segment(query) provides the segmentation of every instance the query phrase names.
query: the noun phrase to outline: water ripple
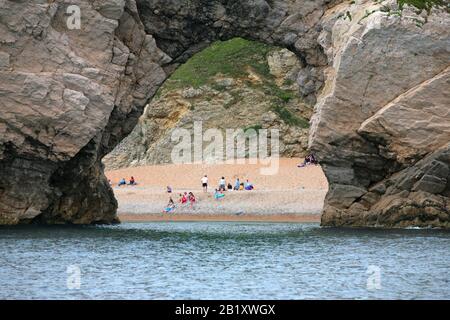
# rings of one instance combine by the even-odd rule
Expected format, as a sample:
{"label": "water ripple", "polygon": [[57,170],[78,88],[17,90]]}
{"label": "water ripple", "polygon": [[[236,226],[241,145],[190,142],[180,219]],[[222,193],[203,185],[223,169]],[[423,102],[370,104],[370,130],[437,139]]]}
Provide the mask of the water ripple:
{"label": "water ripple", "polygon": [[[450,299],[450,232],[435,230],[389,230],[321,228],[316,224],[250,223],[159,222],[155,223],[127,223],[116,226],[65,227],[48,227],[26,226],[0,228],[0,298],[5,299],[214,299],[397,299]],[[67,289],[68,265],[78,265],[81,269],[81,289]],[[367,287],[369,265],[377,267],[380,272],[380,287],[374,290]]]}

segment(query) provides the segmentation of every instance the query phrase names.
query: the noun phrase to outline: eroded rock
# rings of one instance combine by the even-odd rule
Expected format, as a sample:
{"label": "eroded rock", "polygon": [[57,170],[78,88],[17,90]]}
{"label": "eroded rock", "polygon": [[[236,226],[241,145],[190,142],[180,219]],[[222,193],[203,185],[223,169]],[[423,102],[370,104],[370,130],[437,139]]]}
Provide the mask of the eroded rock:
{"label": "eroded rock", "polygon": [[450,20],[446,10],[435,8],[427,15],[407,6],[401,15],[392,13],[397,9],[395,1],[349,3],[340,1],[200,1],[118,0],[85,2],[75,0],[70,3],[79,6],[82,13],[81,30],[68,30],[67,25],[67,3],[63,1],[1,1],[0,18],[0,224],[35,221],[46,223],[104,223],[116,221],[116,202],[103,174],[101,159],[132,131],[145,106],[165,79],[180,64],[213,41],[238,36],[290,48],[302,61],[302,72],[297,77],[301,92],[311,103],[317,100],[309,144],[323,165],[330,184],[322,221],[323,225],[404,227],[409,226],[449,227],[449,209],[450,186],[448,174],[449,156],[449,111],[448,83]]}
{"label": "eroded rock", "polygon": [[[333,226],[373,226],[404,227],[408,225],[448,227],[450,215],[446,206],[448,190],[447,179],[448,160],[442,160],[437,164],[436,159],[446,159],[450,137],[449,90],[442,89],[449,86],[448,68],[450,63],[449,16],[444,10],[433,9],[423,25],[417,25],[417,20],[421,19],[412,8],[405,8],[401,17],[386,11],[386,6],[397,10],[393,1],[384,2],[382,11],[377,3],[368,1],[350,6],[342,4],[327,11],[322,19],[323,30],[319,38],[331,65],[325,70],[326,82],[316,105],[310,133],[310,146],[319,156],[331,186],[325,206],[321,224]],[[343,184],[368,190],[351,201],[339,201],[348,198],[341,192],[335,194],[333,185]],[[444,200],[440,205],[432,204],[433,210],[424,202],[418,203],[412,195],[416,191],[423,191],[431,197],[436,196]],[[436,174],[424,174],[424,167],[435,167]],[[440,211],[438,220],[428,212]],[[375,190],[380,197],[374,197],[370,190]],[[326,166],[334,168],[328,171]]]}
{"label": "eroded rock", "polygon": [[[192,130],[194,122],[201,123],[203,133],[210,129],[219,129],[225,146],[227,134],[226,130],[275,129],[280,130],[280,155],[286,157],[304,157],[307,152],[308,122],[312,114],[312,106],[305,103],[298,92],[294,81],[301,64],[295,54],[286,49],[264,46],[264,52],[251,58],[259,60],[259,65],[270,69],[271,75],[261,74],[246,64],[243,73],[232,78],[219,72],[208,79],[200,86],[193,87],[194,84],[182,78],[172,77],[159,89],[159,93],[147,107],[137,126],[130,135],[126,138],[109,154],[104,158],[103,162],[108,170],[123,168],[131,166],[141,166],[165,163],[172,163],[172,151],[179,141],[172,141],[172,135],[175,130],[185,129]],[[206,154],[209,143],[204,142],[202,146],[204,152],[203,156],[211,161],[224,161],[227,154],[210,155]],[[247,48],[257,45],[253,42],[237,39],[217,45],[243,45]],[[284,119],[276,112],[275,107],[279,107],[293,118]],[[228,70],[233,67],[232,62],[219,61],[221,65],[225,64],[221,70]],[[197,71],[189,64],[184,66],[184,74],[193,68],[192,73]],[[272,95],[275,87],[279,95],[285,95],[285,100]],[[210,67],[216,71],[218,62],[212,60]],[[247,57],[238,56],[234,53],[233,58],[248,61]],[[253,79],[257,79],[258,85],[254,86]],[[292,123],[294,118],[300,123]],[[249,151],[247,145],[245,152]]]}

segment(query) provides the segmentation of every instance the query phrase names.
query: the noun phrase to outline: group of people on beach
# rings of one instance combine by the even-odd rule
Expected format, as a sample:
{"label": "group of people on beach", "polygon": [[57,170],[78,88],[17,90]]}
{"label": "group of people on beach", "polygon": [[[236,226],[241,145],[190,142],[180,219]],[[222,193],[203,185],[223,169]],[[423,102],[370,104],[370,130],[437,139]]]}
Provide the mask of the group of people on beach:
{"label": "group of people on beach", "polygon": [[[224,192],[227,191],[254,190],[254,185],[247,179],[245,183],[241,182],[239,178],[236,178],[234,186],[230,183],[227,184],[225,177],[222,176],[219,180],[218,187],[214,191],[214,199],[217,200],[224,198],[225,196]],[[185,192],[179,194],[178,204],[182,206],[188,205],[193,208],[197,200],[193,192]],[[173,212],[177,206],[171,195],[169,201],[165,208],[164,208],[163,212],[168,213]],[[207,175],[204,175],[201,179],[201,183],[203,192],[208,192],[209,179]],[[169,194],[172,194],[173,190],[171,186],[167,186],[165,191]]]}
{"label": "group of people on beach", "polygon": [[[241,182],[239,178],[236,178],[234,186],[230,183],[227,184],[225,177],[222,176],[219,180],[218,188],[215,189],[214,194],[214,198],[217,200],[224,198],[225,196],[224,192],[227,191],[232,191],[249,190],[253,190],[254,188],[253,184],[250,183],[248,179],[247,179],[245,183]],[[208,188],[208,178],[206,174],[205,176],[201,178],[202,187],[204,192],[207,192]]]}
{"label": "group of people on beach", "polygon": [[[123,178],[119,181],[118,185],[119,187],[128,185],[133,186],[137,185],[137,183],[134,177],[132,175],[128,183],[127,182],[125,178]],[[108,182],[111,184],[111,181]]]}
{"label": "group of people on beach", "polygon": [[[237,177],[233,185],[229,182],[227,182],[223,175],[219,180],[218,187],[214,191],[214,199],[219,200],[225,197],[224,192],[231,191],[254,190],[254,185],[247,179],[244,183]],[[182,206],[189,206],[193,208],[197,200],[193,192],[185,192],[179,194],[178,204]],[[308,165],[317,165],[318,161],[312,153],[305,157],[303,163],[299,164],[298,167],[304,167]],[[138,185],[135,179],[132,175],[128,183],[124,177],[119,181],[118,185],[119,187],[128,185],[133,186]],[[169,201],[163,211],[163,212],[168,213],[175,211],[176,205],[171,195]],[[204,175],[201,179],[201,183],[203,192],[208,192],[209,179],[207,175]],[[167,193],[171,194],[173,191],[171,186],[167,186],[166,189]],[[109,181],[110,185],[111,181]]]}
{"label": "group of people on beach", "polygon": [[[183,192],[185,193],[180,193],[179,196],[178,203],[182,206],[184,206],[189,205],[191,209],[192,208],[193,208],[196,202],[196,198],[193,192]],[[164,208],[163,212],[169,213],[170,212],[174,211],[176,207],[175,203],[172,197],[170,195],[168,205]],[[167,192],[171,194],[172,190],[171,187],[167,186]]]}
{"label": "group of people on beach", "polygon": [[[234,185],[234,187],[229,181],[227,184],[225,177],[222,176],[219,180],[218,188],[214,190],[216,191],[214,192],[236,191],[245,190],[253,190],[254,188],[253,184],[249,182],[248,178],[245,183],[241,182],[239,178],[236,178]],[[206,192],[208,191],[208,178],[206,174],[201,180],[203,191]]]}
{"label": "group of people on beach", "polygon": [[299,167],[304,167],[308,165],[318,165],[318,162],[314,155],[314,154],[311,153],[306,156],[303,162],[296,166]]}
{"label": "group of people on beach", "polygon": [[[254,185],[247,179],[245,183],[241,182],[239,178],[236,178],[234,185],[234,187],[229,181],[227,184],[225,177],[221,177],[219,181],[219,185],[217,189],[215,189],[214,196],[215,199],[218,200],[225,197],[224,191],[229,191],[254,190]],[[207,181],[206,183],[206,187],[203,182],[208,180],[204,180],[208,177],[205,175],[202,179],[202,183],[205,193],[207,190]]]}

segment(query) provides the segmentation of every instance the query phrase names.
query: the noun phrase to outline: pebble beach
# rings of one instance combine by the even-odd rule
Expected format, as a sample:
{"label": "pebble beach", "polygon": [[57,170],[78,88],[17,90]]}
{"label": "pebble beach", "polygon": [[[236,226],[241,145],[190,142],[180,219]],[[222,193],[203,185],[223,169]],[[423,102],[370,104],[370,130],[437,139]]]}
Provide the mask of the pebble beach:
{"label": "pebble beach", "polygon": [[[328,184],[320,166],[311,165],[301,168],[296,167],[303,159],[280,158],[278,173],[271,175],[261,175],[262,164],[176,164],[133,167],[106,172],[106,176],[110,180],[119,205],[118,211],[119,217],[122,221],[148,221],[171,220],[192,221],[196,220],[245,221],[316,222],[320,220],[320,215],[326,193],[328,189]],[[222,176],[233,185],[237,177],[242,183],[248,179],[256,189],[249,191],[225,191],[225,197],[219,200],[214,199],[214,189],[218,187],[219,180]],[[179,193],[193,192],[197,200],[194,206],[178,204]],[[125,178],[128,182],[131,176],[135,178],[138,184],[134,186],[118,186],[119,179]],[[176,209],[170,213],[162,213],[168,202],[170,196],[176,202]],[[208,176],[209,184],[208,192],[203,192],[200,179],[206,174]],[[174,190],[171,194],[165,192],[168,185]]]}

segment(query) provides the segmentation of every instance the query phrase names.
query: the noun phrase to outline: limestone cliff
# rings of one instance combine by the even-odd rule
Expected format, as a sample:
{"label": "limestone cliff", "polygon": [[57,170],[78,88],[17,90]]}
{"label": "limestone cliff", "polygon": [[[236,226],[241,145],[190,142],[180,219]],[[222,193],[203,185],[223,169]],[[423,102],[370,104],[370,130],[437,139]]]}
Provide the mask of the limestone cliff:
{"label": "limestone cliff", "polygon": [[100,159],[131,131],[144,106],[167,76],[160,65],[170,61],[169,57],[157,48],[154,38],[144,32],[134,1],[73,1],[71,5],[77,5],[81,14],[80,29],[69,29],[69,20],[72,16],[69,5],[62,1],[0,1],[0,97],[0,220],[2,224],[24,222],[31,220],[50,223],[90,223],[115,221],[117,203],[103,173]]}
{"label": "limestone cliff", "polygon": [[[233,1],[199,0],[188,1],[144,0],[126,0],[60,1],[18,1],[0,0],[0,220],[1,224],[33,221],[43,223],[100,223],[116,221],[116,202],[103,174],[101,159],[132,131],[146,105],[167,77],[191,56],[215,41],[241,37],[287,48],[300,57],[301,65],[297,78],[299,93],[305,101],[315,104],[308,145],[318,156],[330,184],[321,224],[332,226],[383,226],[387,227],[426,226],[450,227],[450,182],[449,107],[450,21],[447,1],[412,1],[270,0]],[[68,19],[73,19],[76,12],[74,5],[82,12],[79,28],[69,28]]]}
{"label": "limestone cliff", "polygon": [[310,136],[310,147],[318,153],[330,184],[321,224],[328,225],[403,227],[410,225],[450,227],[449,185],[450,97],[449,89],[450,79],[450,21],[448,13],[444,10],[433,9],[429,12],[412,7],[400,8],[394,0],[381,3],[368,2],[358,5],[340,5],[327,11],[322,18],[323,30],[318,39],[328,57],[329,65],[324,72],[327,79],[315,109]]}
{"label": "limestone cliff", "polygon": [[[172,163],[171,153],[176,142],[171,141],[172,131],[181,128],[192,130],[195,121],[201,121],[202,130],[219,129],[225,138],[227,129],[280,129],[280,155],[288,157],[300,157],[305,155],[307,147],[309,122],[312,112],[312,106],[302,100],[296,84],[296,78],[301,67],[301,61],[288,50],[236,38],[225,42],[217,42],[192,58],[168,79],[146,108],[138,124],[131,134],[120,143],[103,161],[107,169],[115,169],[131,166],[167,163]],[[204,154],[206,161],[223,160],[215,157]]]}

